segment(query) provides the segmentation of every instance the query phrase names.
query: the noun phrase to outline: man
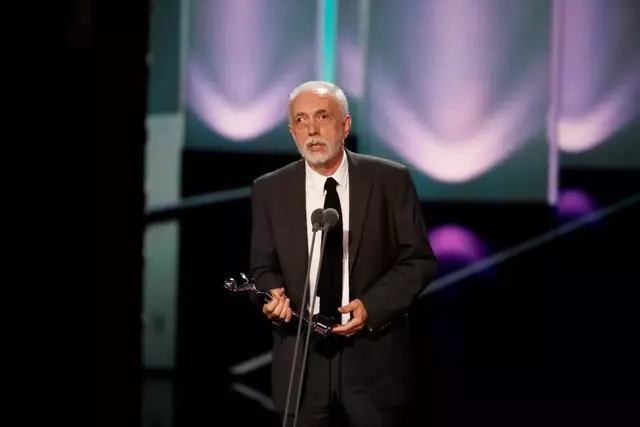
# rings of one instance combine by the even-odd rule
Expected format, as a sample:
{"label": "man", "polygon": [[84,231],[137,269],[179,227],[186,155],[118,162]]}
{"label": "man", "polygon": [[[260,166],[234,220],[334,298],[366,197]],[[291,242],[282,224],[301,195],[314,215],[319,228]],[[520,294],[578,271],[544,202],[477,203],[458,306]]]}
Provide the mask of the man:
{"label": "man", "polygon": [[[311,267],[311,287],[306,305],[302,300],[311,243],[311,213],[318,208],[334,208],[339,212],[340,220],[328,234],[318,286],[315,312],[333,317],[337,323],[330,339],[311,341],[306,366],[298,420],[298,426],[327,426],[342,418],[350,426],[386,426],[407,425],[402,419],[411,395],[411,360],[408,323],[405,313],[425,286],[436,276],[436,260],[428,241],[415,188],[408,170],[403,166],[387,160],[353,153],[344,148],[344,142],[352,126],[345,94],[331,83],[314,81],[302,84],[291,93],[289,103],[289,129],[303,159],[256,179],[252,189],[251,273],[260,289],[270,292],[275,298],[262,309],[268,318],[290,323],[292,308],[300,312],[309,307],[319,263],[320,232],[317,236]],[[277,410],[292,421],[296,404],[299,375],[295,377],[288,414],[284,414],[297,328],[275,328],[272,367],[272,394]],[[297,355],[302,355],[302,343]]]}

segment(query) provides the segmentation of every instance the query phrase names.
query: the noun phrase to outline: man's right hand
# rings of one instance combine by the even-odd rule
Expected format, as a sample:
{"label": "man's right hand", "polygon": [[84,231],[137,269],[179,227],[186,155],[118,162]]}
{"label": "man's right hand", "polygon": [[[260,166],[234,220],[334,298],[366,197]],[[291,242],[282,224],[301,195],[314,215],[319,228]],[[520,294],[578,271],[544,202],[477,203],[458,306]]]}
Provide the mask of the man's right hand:
{"label": "man's right hand", "polygon": [[290,299],[284,295],[284,288],[279,288],[277,289],[271,289],[270,291],[273,298],[269,303],[263,305],[263,313],[270,319],[275,320],[280,319],[289,322],[292,316],[292,311],[290,307]]}

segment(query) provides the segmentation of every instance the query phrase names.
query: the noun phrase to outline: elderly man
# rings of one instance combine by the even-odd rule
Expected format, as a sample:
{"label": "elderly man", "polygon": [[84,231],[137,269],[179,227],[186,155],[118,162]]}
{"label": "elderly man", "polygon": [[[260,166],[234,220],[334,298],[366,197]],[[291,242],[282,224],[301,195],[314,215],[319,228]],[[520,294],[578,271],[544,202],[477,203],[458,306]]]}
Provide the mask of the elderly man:
{"label": "elderly man", "polygon": [[[289,103],[289,130],[303,159],[254,180],[252,191],[251,275],[255,278],[257,287],[270,292],[275,298],[262,309],[268,318],[281,320],[286,327],[291,318],[291,310],[310,306],[302,301],[311,243],[311,213],[318,208],[334,208],[339,214],[339,221],[327,234],[324,256],[319,270],[320,238],[316,238],[311,267],[311,289],[306,295],[312,295],[316,275],[320,274],[317,292],[316,311],[336,321],[331,338],[312,341],[309,351],[298,419],[299,426],[329,426],[338,421],[351,426],[394,426],[407,425],[403,418],[411,396],[411,355],[407,311],[419,294],[436,275],[437,263],[428,240],[415,187],[407,167],[384,159],[357,154],[345,149],[344,142],[352,127],[347,100],[341,88],[327,82],[314,81],[302,84],[291,93]],[[296,328],[275,328],[272,367],[272,390],[275,406],[283,417],[292,417],[296,406],[298,377],[295,378],[288,414],[284,413],[296,336]]]}

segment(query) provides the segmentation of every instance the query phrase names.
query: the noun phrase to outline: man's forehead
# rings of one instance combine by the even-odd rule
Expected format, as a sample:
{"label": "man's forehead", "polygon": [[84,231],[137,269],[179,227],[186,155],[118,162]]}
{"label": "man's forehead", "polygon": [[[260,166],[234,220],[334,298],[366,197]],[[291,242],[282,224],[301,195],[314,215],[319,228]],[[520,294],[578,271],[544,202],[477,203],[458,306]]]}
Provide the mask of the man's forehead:
{"label": "man's forehead", "polygon": [[313,91],[309,91],[298,94],[292,103],[292,108],[295,113],[304,112],[311,112],[323,109],[332,109],[336,106],[336,102],[330,94],[324,87]]}

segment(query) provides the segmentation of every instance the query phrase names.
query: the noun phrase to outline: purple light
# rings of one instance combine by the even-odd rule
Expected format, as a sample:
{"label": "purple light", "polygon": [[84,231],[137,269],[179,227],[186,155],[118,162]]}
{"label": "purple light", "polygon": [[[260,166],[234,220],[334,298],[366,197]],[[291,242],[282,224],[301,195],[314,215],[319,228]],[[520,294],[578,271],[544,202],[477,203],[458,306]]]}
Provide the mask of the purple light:
{"label": "purple light", "polygon": [[640,10],[638,3],[624,0],[565,0],[562,4],[563,10],[561,22],[562,42],[555,42],[552,48],[560,51],[562,73],[558,76],[560,92],[556,97],[559,101],[559,118],[557,123],[558,147],[565,152],[576,153],[587,151],[604,142],[640,114],[640,51],[632,41],[637,34],[637,15]]}
{"label": "purple light", "polygon": [[[504,161],[533,140],[542,141],[535,135],[544,135],[549,95],[548,21],[536,25],[535,34],[525,33],[522,24],[532,18],[522,11],[535,9],[540,2],[526,1],[515,6],[508,2],[480,2],[476,0],[415,0],[410,7],[398,8],[391,2],[384,2],[387,20],[399,26],[392,31],[382,30],[371,42],[371,61],[366,71],[369,76],[367,110],[375,135],[420,172],[442,182],[455,183],[469,181],[481,176]],[[515,76],[513,69],[523,70]]]}
{"label": "purple light", "polygon": [[453,261],[472,262],[482,259],[486,254],[486,250],[480,240],[474,233],[467,229],[458,225],[452,224],[448,224],[436,228],[430,232],[429,237],[431,244],[436,255],[441,261]]}
{"label": "purple light", "polygon": [[339,61],[337,61],[337,74],[341,80],[341,85],[345,92],[354,98],[361,99],[363,95],[364,86],[362,64],[362,50],[356,43],[350,41],[345,38],[341,38],[338,42],[338,49]]}
{"label": "purple light", "polygon": [[[287,120],[288,93],[303,80],[304,63],[311,59],[310,53],[308,58],[302,57],[298,59],[299,64],[292,65],[288,74],[283,74],[280,78],[270,85],[265,85],[261,93],[256,93],[252,101],[242,102],[234,102],[223,94],[216,84],[206,76],[201,67],[194,60],[190,66],[189,73],[189,104],[196,114],[212,129],[230,140],[237,142],[251,140],[271,130],[281,123]],[[242,81],[237,81],[234,85],[241,85]]]}
{"label": "purple light", "polygon": [[317,24],[317,11],[299,0],[270,1],[266,0],[204,0],[192,3],[188,59],[188,103],[191,110],[214,131],[229,140],[236,142],[250,141],[272,130],[287,120],[288,93],[297,85],[314,77],[316,66],[317,37],[315,29]]}
{"label": "purple light", "polygon": [[369,0],[358,0],[354,1],[338,1],[338,13],[336,73],[337,83],[341,86],[349,98],[360,101],[364,95],[364,68],[365,52],[367,45],[367,41],[370,37],[369,30],[370,11],[373,6]]}
{"label": "purple light", "polygon": [[557,207],[557,211],[559,216],[566,219],[579,217],[593,212],[597,210],[597,205],[593,198],[591,197],[584,191],[579,189],[564,189],[560,191]]}
{"label": "purple light", "polygon": [[637,76],[640,72],[640,63],[629,72],[629,76],[623,77],[622,82],[610,90],[600,103],[595,104],[588,112],[573,117],[567,113],[558,120],[558,145],[565,152],[577,153],[587,151],[605,141],[631,121],[638,114],[634,111],[637,107],[640,96],[640,80]]}

